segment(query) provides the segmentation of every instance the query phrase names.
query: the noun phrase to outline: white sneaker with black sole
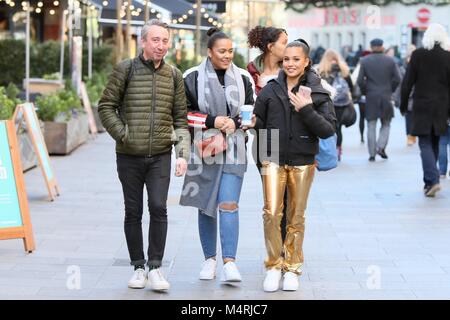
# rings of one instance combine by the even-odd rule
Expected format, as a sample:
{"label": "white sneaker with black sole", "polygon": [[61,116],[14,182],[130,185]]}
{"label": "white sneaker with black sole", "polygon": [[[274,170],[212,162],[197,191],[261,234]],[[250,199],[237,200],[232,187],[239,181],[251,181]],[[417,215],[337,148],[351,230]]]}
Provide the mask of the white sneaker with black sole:
{"label": "white sneaker with black sole", "polygon": [[210,258],[203,262],[202,268],[199,275],[199,279],[202,280],[211,280],[215,278],[216,274],[217,261],[215,259],[211,258]]}
{"label": "white sneaker with black sole", "polygon": [[221,281],[224,282],[241,282],[242,278],[236,265],[234,261],[230,261],[223,265],[223,267]]}
{"label": "white sneaker with black sole", "polygon": [[148,274],[146,270],[141,268],[137,268],[134,272],[132,277],[131,278],[128,283],[128,287],[134,289],[141,289],[145,288],[147,282],[148,276]]}
{"label": "white sneaker with black sole", "polygon": [[171,287],[170,286],[169,282],[165,279],[160,269],[161,268],[157,268],[150,271],[149,270],[148,276],[148,280],[151,289],[157,291],[167,290]]}

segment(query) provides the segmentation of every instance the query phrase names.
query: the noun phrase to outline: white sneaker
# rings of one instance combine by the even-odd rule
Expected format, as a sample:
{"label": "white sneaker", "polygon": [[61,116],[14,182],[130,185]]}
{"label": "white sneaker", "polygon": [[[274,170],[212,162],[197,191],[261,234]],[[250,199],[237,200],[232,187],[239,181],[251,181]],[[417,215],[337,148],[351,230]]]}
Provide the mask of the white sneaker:
{"label": "white sneaker", "polygon": [[158,291],[163,290],[167,290],[170,288],[170,284],[168,282],[164,277],[161,272],[160,268],[159,268],[151,270],[148,274],[148,280],[150,284],[150,289]]}
{"label": "white sneaker", "polygon": [[236,265],[233,261],[228,261],[223,267],[221,281],[226,282],[241,282],[242,280],[241,276]]}
{"label": "white sneaker", "polygon": [[144,269],[139,268],[134,271],[134,272],[133,276],[131,278],[128,283],[128,287],[134,289],[141,289],[145,288],[147,282],[147,278],[148,272]]}
{"label": "white sneaker", "polygon": [[297,291],[299,286],[299,284],[298,275],[292,272],[286,272],[284,275],[283,287],[283,291]]}
{"label": "white sneaker", "polygon": [[264,291],[269,292],[273,292],[278,290],[279,288],[279,283],[281,279],[281,269],[272,268],[268,270],[267,270],[263,285]]}
{"label": "white sneaker", "polygon": [[210,258],[205,261],[204,262],[201,270],[199,275],[199,279],[202,280],[211,280],[215,278],[216,274],[216,270],[217,262],[215,259],[211,258]]}

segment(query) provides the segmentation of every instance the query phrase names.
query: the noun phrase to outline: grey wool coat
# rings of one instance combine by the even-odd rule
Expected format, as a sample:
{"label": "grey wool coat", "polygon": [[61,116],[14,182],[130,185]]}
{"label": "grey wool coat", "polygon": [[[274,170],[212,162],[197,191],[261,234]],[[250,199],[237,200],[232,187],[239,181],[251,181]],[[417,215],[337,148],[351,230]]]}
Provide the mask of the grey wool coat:
{"label": "grey wool coat", "polygon": [[359,87],[360,87],[362,94],[366,96],[366,104],[365,117],[368,121],[380,119],[385,120],[389,120],[394,116],[394,112],[392,102],[392,95],[400,83],[401,79],[399,71],[393,59],[382,53],[373,53],[361,59],[361,66],[357,81]]}

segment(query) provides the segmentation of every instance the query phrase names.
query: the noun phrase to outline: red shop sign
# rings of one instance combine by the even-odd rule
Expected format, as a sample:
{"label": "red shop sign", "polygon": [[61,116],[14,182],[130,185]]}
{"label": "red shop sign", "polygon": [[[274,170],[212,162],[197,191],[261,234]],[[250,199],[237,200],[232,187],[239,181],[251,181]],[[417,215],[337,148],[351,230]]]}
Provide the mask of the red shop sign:
{"label": "red shop sign", "polygon": [[431,14],[430,10],[426,8],[420,8],[417,13],[417,17],[418,21],[422,23],[426,23],[430,20]]}

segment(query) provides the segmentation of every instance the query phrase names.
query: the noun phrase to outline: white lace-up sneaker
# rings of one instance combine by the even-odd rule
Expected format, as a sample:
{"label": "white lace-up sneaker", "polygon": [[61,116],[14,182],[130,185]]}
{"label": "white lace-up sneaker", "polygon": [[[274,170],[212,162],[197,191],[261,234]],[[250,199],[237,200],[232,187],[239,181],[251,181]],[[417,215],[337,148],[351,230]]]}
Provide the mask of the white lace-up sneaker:
{"label": "white lace-up sneaker", "polygon": [[287,272],[284,274],[283,287],[283,291],[297,291],[299,286],[299,282],[298,275],[292,272]]}
{"label": "white lace-up sneaker", "polygon": [[133,275],[129,281],[128,283],[128,287],[134,289],[141,289],[145,288],[147,281],[147,275],[148,275],[146,270],[141,268],[139,268],[134,271]]}
{"label": "white lace-up sneaker", "polygon": [[170,284],[168,282],[164,277],[160,269],[161,268],[159,268],[151,270],[148,274],[148,280],[150,284],[150,289],[158,291],[163,290],[167,290],[170,288]]}
{"label": "white lace-up sneaker", "polygon": [[242,280],[241,276],[236,265],[233,261],[228,261],[223,267],[221,281],[224,282],[241,282]]}
{"label": "white lace-up sneaker", "polygon": [[211,280],[215,278],[216,274],[217,261],[215,259],[211,258],[210,258],[203,262],[202,268],[199,275],[199,279],[202,280]]}
{"label": "white lace-up sneaker", "polygon": [[278,290],[279,288],[279,283],[281,279],[282,274],[280,269],[272,268],[268,270],[267,270],[263,285],[264,291],[269,292],[273,292]]}

